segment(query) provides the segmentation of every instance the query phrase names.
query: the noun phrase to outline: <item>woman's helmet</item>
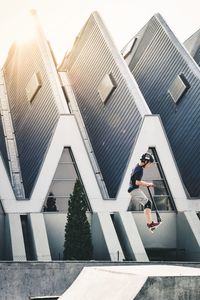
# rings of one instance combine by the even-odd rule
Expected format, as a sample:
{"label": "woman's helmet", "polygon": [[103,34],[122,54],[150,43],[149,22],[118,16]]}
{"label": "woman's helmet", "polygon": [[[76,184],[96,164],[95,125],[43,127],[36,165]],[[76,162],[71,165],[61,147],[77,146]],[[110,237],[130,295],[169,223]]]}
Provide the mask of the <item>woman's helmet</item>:
{"label": "woman's helmet", "polygon": [[144,153],[141,157],[140,160],[143,162],[147,161],[151,163],[155,162],[154,161],[154,159],[153,155],[147,152],[148,153]]}

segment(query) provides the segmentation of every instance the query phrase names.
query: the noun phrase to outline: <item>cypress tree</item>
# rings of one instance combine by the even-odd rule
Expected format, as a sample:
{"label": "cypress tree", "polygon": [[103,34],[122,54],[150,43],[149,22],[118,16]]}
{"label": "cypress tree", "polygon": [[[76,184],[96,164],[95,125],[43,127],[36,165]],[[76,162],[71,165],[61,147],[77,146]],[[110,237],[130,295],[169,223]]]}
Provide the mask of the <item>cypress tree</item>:
{"label": "cypress tree", "polygon": [[71,193],[70,196],[67,217],[67,222],[65,228],[65,239],[63,257],[67,260],[88,260],[92,258],[92,249],[93,251],[91,236],[90,226],[86,216],[87,206],[86,196],[81,183],[77,178],[72,195]]}

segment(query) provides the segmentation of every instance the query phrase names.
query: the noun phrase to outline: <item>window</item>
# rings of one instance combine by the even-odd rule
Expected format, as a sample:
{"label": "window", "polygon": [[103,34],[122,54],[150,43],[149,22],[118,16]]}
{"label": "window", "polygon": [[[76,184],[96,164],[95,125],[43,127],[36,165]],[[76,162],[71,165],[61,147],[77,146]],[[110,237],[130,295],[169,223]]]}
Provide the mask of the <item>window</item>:
{"label": "window", "polygon": [[[155,162],[150,168],[144,169],[143,181],[149,181],[154,183],[155,187],[151,188],[152,196],[153,196],[158,209],[159,210],[166,211],[170,211],[175,210],[175,205],[171,194],[163,171],[157,154],[155,148],[149,148],[148,152],[152,153],[155,159]],[[144,188],[141,188],[148,198],[150,199],[150,196],[147,188],[143,187]],[[139,211],[141,209],[142,211],[142,207],[139,207]]]}
{"label": "window", "polygon": [[39,89],[41,88],[41,82],[39,78],[39,74],[34,73],[30,80],[29,81],[26,87],[26,95],[29,102],[32,102]]}
{"label": "window", "polygon": [[175,103],[177,103],[183,96],[190,87],[190,86],[185,77],[183,74],[179,74],[172,83],[168,91]]}
{"label": "window", "polygon": [[131,42],[130,40],[124,48],[123,48],[121,52],[125,60],[132,51],[134,46],[135,46],[137,39],[138,38],[133,38],[132,40],[131,38]]}
{"label": "window", "polygon": [[105,104],[116,87],[116,85],[113,78],[112,74],[106,74],[103,78],[98,87],[98,92],[101,98],[101,99],[104,103]]}
{"label": "window", "polygon": [[74,186],[77,178],[81,179],[80,178],[72,153],[71,149],[66,147],[63,151],[53,179],[46,199],[43,208],[44,212],[67,212],[68,210],[68,203],[70,196],[73,192]]}

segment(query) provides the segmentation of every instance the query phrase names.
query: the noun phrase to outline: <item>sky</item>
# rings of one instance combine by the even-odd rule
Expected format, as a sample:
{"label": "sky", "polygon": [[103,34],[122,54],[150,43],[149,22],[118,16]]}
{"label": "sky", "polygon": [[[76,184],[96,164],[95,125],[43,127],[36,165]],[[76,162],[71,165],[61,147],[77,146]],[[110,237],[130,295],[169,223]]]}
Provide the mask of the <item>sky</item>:
{"label": "sky", "polygon": [[2,66],[6,58],[10,46],[19,34],[23,32],[27,34],[26,21],[30,9],[36,9],[38,16],[46,37],[50,42],[58,63],[61,63],[65,53],[71,48],[77,35],[93,11],[99,12],[116,45],[120,51],[125,45],[148,21],[154,14],[159,12],[163,17],[180,42],[184,41],[196,31],[200,28],[200,19],[199,15],[200,7],[200,0],[192,0],[188,1],[184,0],[70,0],[0,0],[0,66]]}

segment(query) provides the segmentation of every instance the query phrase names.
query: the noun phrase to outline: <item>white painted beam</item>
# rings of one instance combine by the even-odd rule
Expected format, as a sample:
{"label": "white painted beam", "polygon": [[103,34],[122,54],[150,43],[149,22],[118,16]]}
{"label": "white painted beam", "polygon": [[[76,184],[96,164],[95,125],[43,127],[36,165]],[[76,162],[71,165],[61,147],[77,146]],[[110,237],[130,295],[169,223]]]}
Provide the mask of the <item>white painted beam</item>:
{"label": "white painted beam", "polygon": [[11,243],[11,247],[12,251],[13,261],[26,261],[26,255],[24,242],[22,228],[20,217],[20,215],[18,214],[8,214],[8,220],[10,235]]}
{"label": "white painted beam", "polygon": [[39,261],[51,261],[51,256],[50,251],[47,234],[44,218],[44,215],[41,213],[31,213],[29,216],[31,230],[33,239],[34,247],[36,258]]}

